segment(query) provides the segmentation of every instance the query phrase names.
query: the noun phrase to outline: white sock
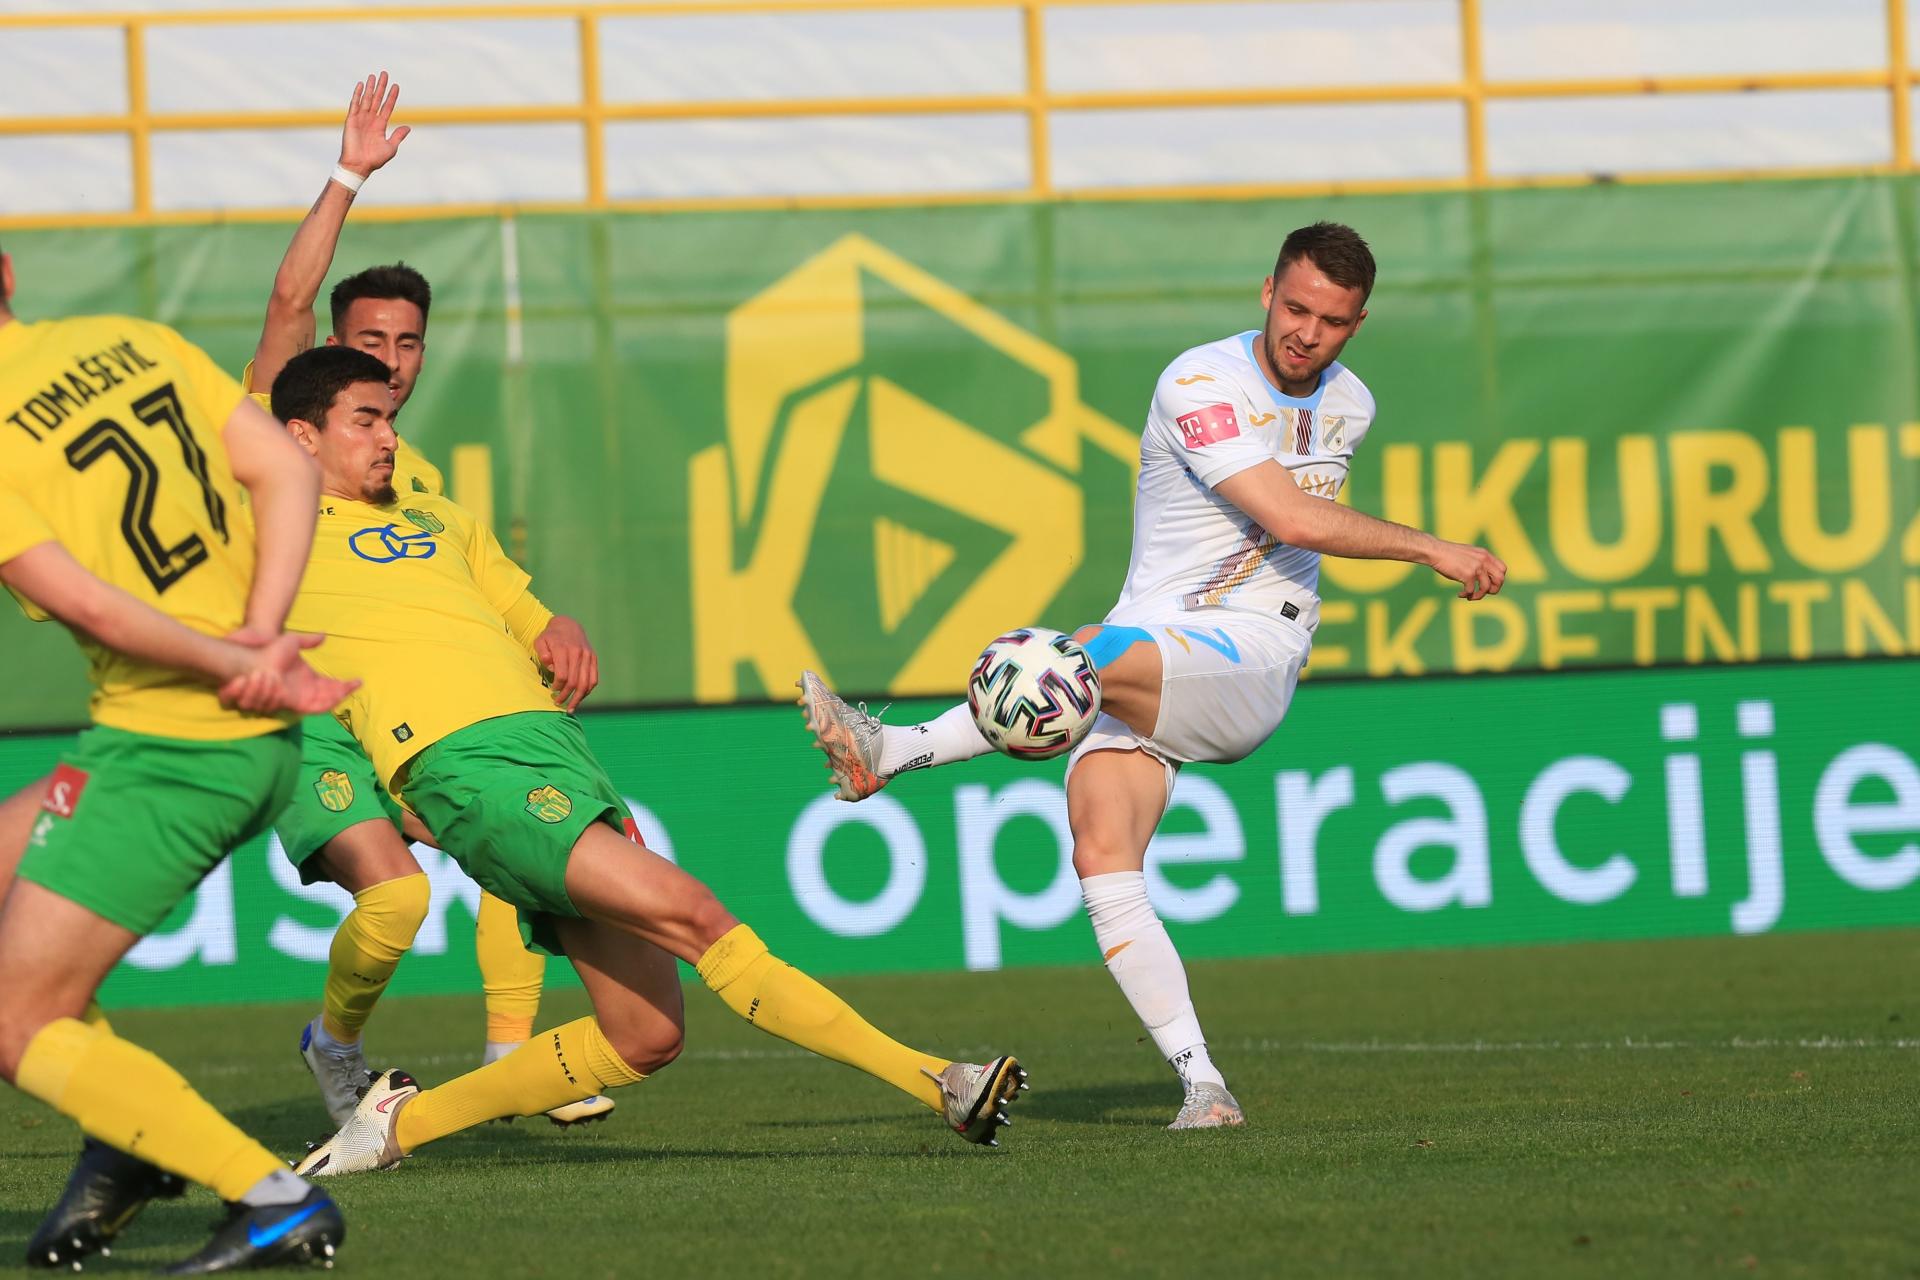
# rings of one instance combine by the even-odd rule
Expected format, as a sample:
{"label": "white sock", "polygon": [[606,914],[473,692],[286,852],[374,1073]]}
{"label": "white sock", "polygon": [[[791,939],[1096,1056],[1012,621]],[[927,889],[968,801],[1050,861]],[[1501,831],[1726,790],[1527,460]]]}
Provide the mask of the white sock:
{"label": "white sock", "polygon": [[324,1055],[335,1058],[350,1058],[360,1053],[360,1040],[348,1042],[341,1041],[330,1035],[326,1029],[324,1018],[316,1018],[313,1023],[313,1044]]}
{"label": "white sock", "polygon": [[499,1042],[488,1040],[485,1044],[483,1055],[483,1065],[490,1065],[517,1049],[524,1042]]}
{"label": "white sock", "polygon": [[1224,1079],[1207,1054],[1205,1038],[1192,1005],[1184,967],[1149,899],[1143,872],[1119,872],[1087,877],[1081,881],[1084,902],[1107,967],[1155,1043],[1185,1084],[1212,1083],[1225,1086]]}
{"label": "white sock", "polygon": [[305,1198],[312,1188],[306,1181],[283,1169],[269,1173],[244,1193],[240,1202],[250,1206],[259,1207],[297,1203]]}
{"label": "white sock", "polygon": [[928,722],[905,726],[882,726],[882,746],[878,766],[881,776],[888,777],[909,770],[964,761],[993,751],[976,727],[969,706],[963,702]]}

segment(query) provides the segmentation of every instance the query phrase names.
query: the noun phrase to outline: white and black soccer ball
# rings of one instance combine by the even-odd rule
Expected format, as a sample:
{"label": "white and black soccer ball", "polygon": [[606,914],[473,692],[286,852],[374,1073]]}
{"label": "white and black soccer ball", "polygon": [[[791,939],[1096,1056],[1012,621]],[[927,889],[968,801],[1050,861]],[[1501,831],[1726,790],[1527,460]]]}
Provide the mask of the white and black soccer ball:
{"label": "white and black soccer ball", "polygon": [[1086,649],[1069,635],[1037,627],[1012,631],[990,642],[977,661],[968,680],[967,699],[976,727],[996,750],[1019,759],[1038,760],[1065,754],[1085,738],[1101,709],[1100,675]]}

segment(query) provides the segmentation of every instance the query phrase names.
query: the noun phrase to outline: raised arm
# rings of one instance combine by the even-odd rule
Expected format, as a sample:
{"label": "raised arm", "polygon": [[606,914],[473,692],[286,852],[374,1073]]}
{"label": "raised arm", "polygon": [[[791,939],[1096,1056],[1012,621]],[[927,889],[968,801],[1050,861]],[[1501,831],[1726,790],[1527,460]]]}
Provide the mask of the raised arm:
{"label": "raised arm", "polygon": [[[260,339],[254,354],[250,391],[266,393],[289,359],[314,345],[316,328],[314,310],[356,190],[332,176],[297,229],[277,271]],[[391,160],[410,131],[406,125],[387,131],[399,92],[397,84],[389,86],[387,74],[382,72],[355,85],[344,125],[338,168],[362,181]]]}
{"label": "raised arm", "polygon": [[1215,492],[1246,514],[1282,543],[1349,558],[1396,560],[1427,565],[1464,587],[1459,597],[1472,600],[1500,591],[1507,568],[1499,558],[1483,548],[1450,542],[1413,528],[1355,511],[1301,490],[1286,467],[1270,459],[1236,473],[1213,485]]}
{"label": "raised arm", "polygon": [[242,397],[222,427],[222,438],[235,479],[250,492],[256,535],[256,563],[245,614],[244,630],[262,640],[280,634],[306,567],[315,527],[320,475],[317,465],[277,420],[251,400]]}

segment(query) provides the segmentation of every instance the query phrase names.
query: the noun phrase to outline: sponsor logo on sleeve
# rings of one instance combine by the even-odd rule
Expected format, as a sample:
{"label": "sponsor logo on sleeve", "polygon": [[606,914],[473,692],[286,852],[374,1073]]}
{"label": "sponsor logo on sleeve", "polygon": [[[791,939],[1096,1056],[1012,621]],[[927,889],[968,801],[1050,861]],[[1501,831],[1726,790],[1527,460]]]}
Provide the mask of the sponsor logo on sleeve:
{"label": "sponsor logo on sleeve", "polygon": [[1239,436],[1240,431],[1233,407],[1225,402],[1205,406],[1177,417],[1176,422],[1180,429],[1184,446],[1191,451],[1214,443]]}

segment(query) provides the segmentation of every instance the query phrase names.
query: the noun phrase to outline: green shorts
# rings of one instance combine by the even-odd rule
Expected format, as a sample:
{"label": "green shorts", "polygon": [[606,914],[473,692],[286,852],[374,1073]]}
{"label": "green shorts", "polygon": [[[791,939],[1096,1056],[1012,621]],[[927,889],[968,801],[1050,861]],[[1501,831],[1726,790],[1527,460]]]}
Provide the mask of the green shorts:
{"label": "green shorts", "polygon": [[20,878],[42,886],[135,933],[148,934],[233,850],[266,831],[293,788],[300,755],[301,728],[235,740],[202,741],[167,738],[96,726],[82,732],[53,775],[17,873]]}
{"label": "green shorts", "polygon": [[402,811],[379,780],[371,762],[356,739],[330,715],[316,715],[304,721],[304,739],[297,781],[290,801],[275,820],[275,831],[291,864],[300,869],[302,881],[309,884],[323,877],[307,865],[315,853],[346,829],[370,820],[384,819],[399,827]]}
{"label": "green shorts", "polygon": [[589,825],[603,821],[624,835],[627,810],[619,792],[592,754],[578,720],[561,713],[525,712],[481,721],[428,746],[407,766],[402,797],[441,841],[442,846],[481,887],[519,909],[522,936],[531,947],[558,955],[561,951],[551,917],[580,917],[565,889],[565,874],[572,848]]}

